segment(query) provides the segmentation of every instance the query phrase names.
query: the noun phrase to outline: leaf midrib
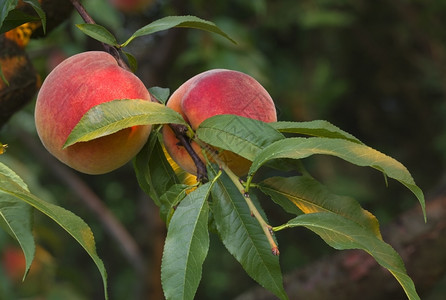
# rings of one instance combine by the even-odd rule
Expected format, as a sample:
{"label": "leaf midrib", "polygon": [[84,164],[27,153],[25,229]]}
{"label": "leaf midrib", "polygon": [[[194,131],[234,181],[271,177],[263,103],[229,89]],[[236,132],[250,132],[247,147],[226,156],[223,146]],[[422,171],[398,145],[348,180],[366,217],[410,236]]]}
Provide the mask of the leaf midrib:
{"label": "leaf midrib", "polygon": [[328,209],[321,206],[317,204],[315,204],[304,198],[298,197],[288,193],[282,191],[276,190],[272,188],[267,186],[262,186],[284,196],[288,198],[287,195],[288,195],[293,198],[302,200],[304,202],[312,205],[321,209],[321,211],[330,212],[345,218],[351,221],[360,226],[360,227],[365,229],[368,230],[368,228],[359,223],[358,222],[347,215],[343,214],[341,214],[333,210]]}
{"label": "leaf midrib", "polygon": [[[186,287],[186,278],[189,276],[185,276],[188,272],[189,259],[191,254],[190,248],[191,250],[192,246],[193,234],[191,239],[190,240],[188,248],[187,255],[185,262],[186,262],[185,266],[186,266],[184,275],[183,279],[184,279],[182,283],[183,287],[182,293],[183,297],[185,295],[187,290]],[[203,205],[204,207],[206,200],[204,200],[203,202],[202,200],[202,205],[200,207],[199,213],[198,213],[196,218],[195,219],[193,230],[194,233],[197,227],[198,221],[200,219],[200,215],[202,214]],[[209,196],[209,193],[210,189],[209,189],[205,196],[205,199]]]}
{"label": "leaf midrib", "polygon": [[201,129],[212,130],[229,135],[238,139],[246,142],[250,144],[256,148],[256,149],[261,150],[265,148],[266,147],[260,147],[252,141],[245,139],[244,139],[237,135],[220,129],[213,127],[201,127]]}
{"label": "leaf midrib", "polygon": [[[253,240],[250,234],[247,234],[252,245],[253,245],[258,257],[260,257],[261,260],[264,266],[266,266],[267,265],[260,252],[253,241]],[[235,208],[234,201],[231,200],[230,202],[233,209],[237,214],[240,220],[242,220],[241,216],[238,210]],[[219,180],[219,185],[224,188],[221,189],[226,193],[226,195],[230,196],[230,194],[227,190],[223,183],[220,181]],[[268,273],[268,277],[270,277],[272,282],[274,282],[274,283],[279,290],[282,288],[276,285],[274,278],[270,273],[271,272],[266,272]],[[242,225],[247,233],[249,232],[244,222],[240,222],[242,223]],[[233,199],[230,197],[228,197],[228,199]],[[265,269],[268,270],[268,268]]]}

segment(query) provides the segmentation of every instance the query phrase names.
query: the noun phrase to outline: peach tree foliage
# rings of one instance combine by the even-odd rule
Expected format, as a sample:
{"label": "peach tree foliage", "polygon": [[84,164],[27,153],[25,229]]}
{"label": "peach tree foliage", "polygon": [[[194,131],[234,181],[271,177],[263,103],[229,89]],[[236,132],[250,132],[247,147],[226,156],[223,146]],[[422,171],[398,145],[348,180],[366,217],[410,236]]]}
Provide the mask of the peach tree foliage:
{"label": "peach tree foliage", "polygon": [[[114,133],[122,129],[138,125],[153,125],[153,130],[146,144],[133,160],[136,177],[141,188],[160,209],[160,214],[168,229],[163,255],[161,277],[166,299],[193,299],[202,276],[202,265],[208,253],[210,230],[215,231],[226,248],[241,265],[249,276],[281,299],[288,299],[283,286],[277,245],[281,230],[302,226],[312,231],[335,249],[361,249],[367,252],[382,266],[389,270],[400,284],[409,299],[419,299],[413,282],[407,274],[402,260],[397,252],[381,238],[378,220],[374,215],[363,209],[356,200],[333,194],[305,170],[301,160],[316,154],[334,156],[358,166],[371,167],[406,186],[417,198],[424,212],[425,206],[423,194],[406,168],[398,161],[366,145],[350,134],[324,120],[305,122],[281,122],[267,123],[233,115],[215,116],[203,121],[194,132],[178,113],[164,105],[169,96],[169,89],[153,87],[149,90],[159,103],[135,100],[119,99],[96,106],[87,112],[70,134],[64,147]],[[69,233],[93,259],[103,279],[104,297],[108,300],[106,268],[96,252],[93,234],[88,225],[73,213],[33,195],[20,177],[0,161],[0,226],[18,241],[24,252],[28,271],[34,256],[35,244],[32,232],[32,210],[36,209],[51,218]],[[160,128],[173,124],[187,127],[190,138],[202,145],[203,151],[209,158],[206,167],[207,179],[192,185],[186,184],[172,167],[163,149]],[[121,43],[101,25],[81,24],[77,27],[88,35],[121,51],[137,37],[176,27],[188,27],[209,31],[230,38],[213,23],[191,16],[173,16],[158,20],[143,27]],[[248,175],[242,181],[222,162],[215,160],[207,145],[221,150],[232,151],[252,162]],[[270,227],[267,222],[267,216],[256,196],[263,193],[286,212],[295,216],[286,223]],[[268,167],[279,170],[297,170],[298,176],[276,176],[257,181],[255,175],[259,169]],[[17,1],[8,1],[0,12],[0,27]],[[133,70],[138,65],[131,54],[123,51]],[[101,114],[101,121],[92,123],[96,114]],[[37,7],[38,1],[29,1]]]}

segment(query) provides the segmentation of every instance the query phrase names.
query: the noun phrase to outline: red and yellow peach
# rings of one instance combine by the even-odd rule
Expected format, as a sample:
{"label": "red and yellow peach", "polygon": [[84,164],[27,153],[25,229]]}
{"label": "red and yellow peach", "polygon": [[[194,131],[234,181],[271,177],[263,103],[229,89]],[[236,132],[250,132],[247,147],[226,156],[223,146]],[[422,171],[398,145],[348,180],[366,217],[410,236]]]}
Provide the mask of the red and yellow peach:
{"label": "red and yellow peach", "polygon": [[71,131],[89,109],[99,104],[117,99],[144,99],[150,101],[151,97],[147,89],[138,77],[119,66],[114,58],[109,53],[98,51],[91,51],[78,54],[68,58],[58,65],[46,78],[38,94],[35,109],[35,122],[38,134],[43,144],[48,151],[61,161],[74,169],[87,174],[101,174],[109,172],[122,166],[138,153],[148,138],[151,129],[151,125],[130,127],[109,135],[85,142],[80,142],[63,149],[63,145]]}
{"label": "red and yellow peach", "polygon": [[[194,130],[206,119],[216,115],[225,114],[231,114],[268,122],[277,121],[275,105],[270,95],[260,83],[250,76],[241,72],[223,69],[214,69],[194,76],[183,84],[173,93],[168,101],[167,106],[181,114]],[[186,171],[193,174],[197,173],[196,166],[184,147],[180,145],[172,130],[167,126],[163,126],[163,138],[166,149],[174,161]],[[232,152],[222,151],[219,156],[238,176],[246,175],[250,165],[248,160]],[[193,141],[191,145],[204,162],[200,147]]]}

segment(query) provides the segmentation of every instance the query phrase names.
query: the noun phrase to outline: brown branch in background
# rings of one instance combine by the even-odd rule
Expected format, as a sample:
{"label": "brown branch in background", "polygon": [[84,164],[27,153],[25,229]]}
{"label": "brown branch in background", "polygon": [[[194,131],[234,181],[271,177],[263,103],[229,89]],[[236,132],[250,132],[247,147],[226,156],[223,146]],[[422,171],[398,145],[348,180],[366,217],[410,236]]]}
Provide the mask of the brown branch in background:
{"label": "brown branch in background", "polygon": [[[117,49],[117,48],[104,43],[101,43],[103,47],[106,51],[107,52],[115,58],[118,63],[119,66],[127,70],[131,70],[130,69],[126,62],[122,59],[121,54],[121,50]],[[79,0],[70,0],[73,5],[79,14],[86,23],[91,24],[96,24],[92,17],[91,17],[80,2]]]}
{"label": "brown branch in background", "polygon": [[138,245],[130,234],[96,194],[91,189],[76,173],[53,158],[44,148],[40,147],[36,139],[21,131],[19,135],[21,142],[26,145],[29,149],[43,165],[70,189],[95,215],[104,228],[120,247],[125,258],[139,274],[145,273],[144,264],[144,260]]}

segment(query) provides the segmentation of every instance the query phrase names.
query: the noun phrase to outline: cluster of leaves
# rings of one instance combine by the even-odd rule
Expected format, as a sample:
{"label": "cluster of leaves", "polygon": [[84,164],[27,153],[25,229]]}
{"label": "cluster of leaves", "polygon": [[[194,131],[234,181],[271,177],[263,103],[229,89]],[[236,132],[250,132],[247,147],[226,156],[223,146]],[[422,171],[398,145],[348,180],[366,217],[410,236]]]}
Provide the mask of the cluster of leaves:
{"label": "cluster of leaves", "polygon": [[[401,284],[409,299],[419,299],[412,281],[406,273],[404,265],[398,253],[389,245],[382,240],[377,219],[370,212],[366,211],[353,199],[332,194],[320,183],[310,176],[298,162],[302,159],[315,154],[333,155],[359,166],[371,167],[400,182],[413,192],[424,209],[424,196],[405,167],[394,159],[366,145],[351,135],[326,121],[266,123],[233,115],[219,115],[205,120],[194,133],[193,139],[221,150],[232,151],[253,162],[243,188],[238,187],[239,179],[223,166],[207,163],[209,182],[191,186],[184,184],[178,179],[165,154],[159,130],[161,125],[154,129],[145,147],[134,160],[134,166],[140,185],[159,207],[163,218],[169,227],[163,255],[162,270],[163,287],[167,298],[192,299],[201,279],[202,266],[209,248],[209,231],[215,231],[229,252],[234,256],[253,279],[282,299],[287,299],[282,283],[279,259],[271,253],[271,244],[246,202],[247,193],[252,187],[267,195],[287,212],[297,216],[287,223],[271,229],[275,231],[300,226],[310,229],[335,249],[362,249],[374,257],[376,261],[391,272]],[[73,130],[65,147],[80,141],[86,141],[116,132],[126,127],[146,124],[159,125],[175,123],[187,126],[181,115],[160,103],[122,99],[102,104],[91,109]],[[290,177],[272,177],[253,184],[254,175],[264,165],[279,169],[295,167],[302,174]],[[249,194],[261,216],[267,218],[254,194]],[[98,113],[105,117],[101,123],[90,123]],[[283,133],[293,135],[287,137]]]}
{"label": "cluster of leaves", "polygon": [[[33,210],[36,209],[51,218],[71,235],[81,245],[94,261],[102,277],[104,288],[105,298],[108,298],[107,285],[107,274],[103,262],[96,253],[94,237],[90,227],[80,218],[73,213],[63,208],[40,199],[30,192],[27,186],[23,181],[14,171],[4,164],[0,162],[0,226],[14,238],[20,244],[25,256],[26,264],[25,279],[35,255],[35,243],[32,232],[33,216]],[[154,22],[135,32],[124,45],[118,46],[114,37],[110,43],[105,37],[113,36],[100,25],[92,24],[84,24],[77,26],[87,34],[117,48],[125,47],[136,37],[175,27],[193,27],[218,33],[227,37],[228,36],[212,23],[192,16],[184,16],[180,17],[167,17]],[[17,8],[18,0],[7,0],[0,8],[0,33],[6,32],[28,22],[40,21],[45,31],[46,17],[38,0],[26,0],[22,2],[32,5],[39,17],[34,17],[24,13]],[[132,66],[136,68],[136,63],[129,53],[125,53],[129,59]],[[6,144],[0,144],[0,154],[3,154],[7,146]],[[2,72],[0,72],[1,78],[5,80]],[[161,96],[166,91],[160,90]]]}
{"label": "cluster of leaves", "polygon": [[213,23],[194,16],[169,16],[157,20],[137,30],[123,43],[118,43],[116,37],[104,27],[98,24],[90,24],[88,23],[75,25],[87,35],[101,42],[121,50],[127,58],[130,67],[134,72],[137,67],[137,62],[132,54],[123,50],[127,46],[136,38],[152,34],[172,28],[177,27],[194,28],[209,31],[223,36],[235,43],[229,36]]}
{"label": "cluster of leaves", "polygon": [[6,0],[6,2],[0,9],[0,35],[23,24],[29,22],[36,21],[41,22],[44,32],[46,31],[46,14],[42,9],[40,4],[38,0],[23,0],[23,2],[32,6],[36,13],[37,13],[38,17],[32,16],[28,14],[17,8],[18,0]]}
{"label": "cluster of leaves", "polygon": [[[253,191],[264,193],[287,212],[297,216],[285,224],[268,229],[276,232],[287,228],[303,226],[317,234],[328,244],[337,249],[362,249],[374,257],[378,263],[389,270],[401,284],[409,299],[419,299],[412,281],[406,273],[402,260],[392,247],[382,240],[377,219],[369,212],[364,210],[355,200],[333,194],[307,172],[300,163],[302,159],[317,154],[336,156],[358,166],[371,167],[400,182],[414,193],[424,210],[424,196],[405,167],[397,161],[366,145],[351,135],[326,121],[266,123],[232,115],[215,116],[203,122],[191,137],[201,144],[236,153],[253,162],[244,184],[224,166],[208,162],[207,167],[209,182],[188,185],[180,180],[166,157],[159,130],[168,123],[188,126],[181,116],[161,103],[121,99],[99,105],[91,109],[73,130],[64,147],[78,142],[90,140],[116,132],[126,127],[149,124],[156,125],[146,145],[134,159],[134,167],[140,186],[160,208],[160,212],[168,227],[162,263],[162,282],[166,298],[193,299],[201,279],[202,265],[209,249],[209,232],[216,232],[227,249],[253,279],[282,299],[288,299],[283,287],[279,258],[271,253],[271,242],[258,220],[252,216],[255,210],[263,220],[267,217]],[[92,258],[101,274],[107,299],[107,277],[104,265],[96,253],[93,235],[88,225],[71,212],[38,198],[29,191],[25,183],[9,168],[0,162],[0,225],[18,241],[24,251],[28,271],[34,256],[35,246],[32,234],[32,210],[36,209],[50,217],[76,239]],[[125,48],[134,38],[175,27],[189,27],[205,30],[229,37],[212,23],[192,16],[162,18],[136,31],[126,42],[119,44],[111,33],[101,26],[94,24],[82,24],[78,26],[85,34],[118,49]],[[254,182],[257,171],[264,166],[280,169],[296,168],[301,174],[291,177],[271,177],[259,182]],[[151,92],[162,103],[170,96],[166,89],[152,88]],[[9,1],[10,6],[2,9],[2,22],[18,1]],[[103,117],[100,123],[90,123],[91,116],[100,113]],[[136,62],[130,54],[125,53],[132,68],[136,68]],[[248,205],[248,196],[254,205]]]}

